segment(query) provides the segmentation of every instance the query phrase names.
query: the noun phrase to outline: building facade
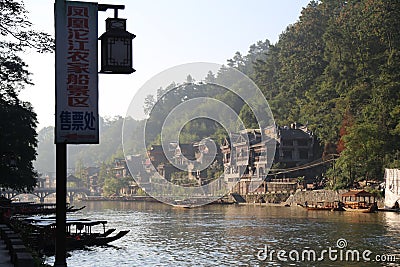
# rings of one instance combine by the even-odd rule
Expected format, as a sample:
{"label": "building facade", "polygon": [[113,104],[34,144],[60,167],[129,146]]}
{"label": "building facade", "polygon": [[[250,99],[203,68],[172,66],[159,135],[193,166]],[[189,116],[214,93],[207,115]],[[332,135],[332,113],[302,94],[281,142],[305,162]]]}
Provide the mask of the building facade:
{"label": "building facade", "polygon": [[314,134],[301,124],[295,123],[290,126],[263,129],[264,139],[263,141],[260,129],[248,129],[236,134],[231,134],[230,140],[227,137],[221,147],[223,156],[224,172],[225,178],[231,191],[240,194],[247,194],[255,191],[264,193],[277,190],[277,188],[295,188],[297,183],[292,180],[285,180],[286,176],[293,177],[298,177],[302,176],[309,179],[313,179],[314,174],[307,169],[301,170],[294,170],[287,174],[281,171],[269,173],[267,172],[271,162],[281,170],[298,167],[311,162],[317,158],[317,143]]}
{"label": "building facade", "polygon": [[128,167],[128,162],[130,161],[135,162],[135,160],[139,160],[134,156],[128,156],[125,158],[118,158],[114,159],[114,163],[113,165],[112,172],[115,178],[123,180],[126,184],[124,186],[120,188],[119,192],[118,192],[120,196],[129,196],[136,195],[139,188],[138,184],[136,182],[133,178],[133,176],[136,176],[140,174],[140,170],[138,169],[133,168],[132,173]]}
{"label": "building facade", "polygon": [[206,138],[201,141],[187,144],[180,144],[177,142],[171,142],[163,146],[166,148],[163,152],[163,148],[161,145],[153,145],[148,151],[148,155],[150,162],[146,163],[146,168],[150,173],[154,167],[161,176],[167,180],[174,182],[173,180],[179,177],[178,173],[182,173],[186,180],[193,184],[202,185],[208,182],[210,177],[207,177],[207,168],[203,167],[209,166],[216,162],[220,161],[221,154],[220,149],[211,138]]}

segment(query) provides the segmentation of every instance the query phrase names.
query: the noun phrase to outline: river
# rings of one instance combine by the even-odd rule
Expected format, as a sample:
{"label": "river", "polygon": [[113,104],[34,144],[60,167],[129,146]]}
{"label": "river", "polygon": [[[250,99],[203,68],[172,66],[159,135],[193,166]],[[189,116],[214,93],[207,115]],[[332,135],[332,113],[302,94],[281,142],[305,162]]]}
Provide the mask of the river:
{"label": "river", "polygon": [[[72,251],[67,261],[69,267],[150,266],[312,266],[400,266],[400,214],[388,212],[368,214],[346,212],[308,211],[299,207],[280,207],[221,205],[210,205],[193,209],[174,208],[160,203],[140,202],[81,202],[74,205],[87,205],[85,209],[72,215],[74,217],[107,220],[109,228],[120,230],[129,229],[129,234],[108,246]],[[49,264],[54,264],[54,256],[46,259]]]}

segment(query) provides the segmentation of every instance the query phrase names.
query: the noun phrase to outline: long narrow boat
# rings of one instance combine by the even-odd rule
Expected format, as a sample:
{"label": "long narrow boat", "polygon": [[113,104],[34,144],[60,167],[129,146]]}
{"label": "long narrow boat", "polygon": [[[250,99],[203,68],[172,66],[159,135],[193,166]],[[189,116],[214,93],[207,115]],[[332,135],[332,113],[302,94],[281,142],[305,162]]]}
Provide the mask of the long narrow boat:
{"label": "long narrow boat", "polygon": [[177,204],[172,206],[176,208],[190,209],[194,207],[194,206],[189,205]]}
{"label": "long narrow boat", "polygon": [[[41,215],[56,214],[56,203],[44,203],[22,202],[8,202],[6,203],[0,204],[0,209],[4,211],[1,213],[8,213],[8,217],[15,215]],[[66,212],[76,212],[81,210],[85,208],[85,206],[78,208],[72,206],[66,205]]]}
{"label": "long narrow boat", "polygon": [[310,207],[306,207],[307,210],[312,211],[330,211],[333,209],[330,207],[314,207],[308,206]]}
{"label": "long narrow boat", "polygon": [[112,236],[106,236],[103,234],[98,233],[94,233],[86,235],[71,235],[67,236],[67,248],[71,250],[72,249],[81,249],[85,247],[95,246],[99,246],[108,245],[109,243],[119,239],[126,235],[130,231],[128,230],[122,230],[124,231],[119,231],[116,235]]}
{"label": "long narrow boat", "polygon": [[372,204],[371,206],[363,208],[352,208],[348,206],[343,207],[344,210],[346,211],[353,212],[368,213],[372,213],[376,211],[376,209]]}
{"label": "long narrow boat", "polygon": [[[125,236],[130,230],[123,230],[112,236],[110,236],[116,229],[112,228],[107,230],[104,228],[108,221],[100,220],[76,219],[67,219],[66,224],[66,244],[68,250],[81,249],[92,246],[99,246],[106,245]],[[55,230],[56,224],[54,215],[51,217],[33,217],[25,218],[24,221],[31,226],[37,229],[42,239],[40,250],[47,255],[53,255],[55,251]],[[103,231],[92,231],[95,226],[102,227]]]}
{"label": "long narrow boat", "polygon": [[81,210],[85,208],[87,206],[83,206],[79,208],[76,208],[73,206],[69,207],[68,206],[66,211],[69,212],[76,212]]}
{"label": "long narrow boat", "polygon": [[339,201],[330,202],[324,201],[317,201],[319,202],[308,204],[307,202],[305,205],[299,204],[298,205],[308,210],[309,211],[344,211],[343,207],[343,203]]}
{"label": "long narrow boat", "polygon": [[375,195],[364,190],[351,190],[347,192],[342,194],[342,202],[344,203],[343,207],[345,211],[365,213],[372,213],[378,210],[377,204],[375,200]]}

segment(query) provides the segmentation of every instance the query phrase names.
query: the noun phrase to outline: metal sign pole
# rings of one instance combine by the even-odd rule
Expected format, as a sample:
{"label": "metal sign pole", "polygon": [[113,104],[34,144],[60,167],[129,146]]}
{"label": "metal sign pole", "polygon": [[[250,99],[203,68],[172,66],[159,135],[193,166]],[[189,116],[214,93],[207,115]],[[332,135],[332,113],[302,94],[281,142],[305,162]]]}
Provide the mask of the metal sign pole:
{"label": "metal sign pole", "polygon": [[67,174],[67,144],[59,143],[61,144],[56,144],[56,247],[55,262],[54,266],[61,267],[67,267],[66,258],[66,196],[67,192],[66,188]]}
{"label": "metal sign pole", "polygon": [[[98,48],[98,11],[105,11],[109,8],[114,9],[114,16],[118,17],[118,9],[124,9],[124,5],[100,5],[96,3],[76,1],[55,0],[55,88],[56,93],[55,132],[56,156],[56,250],[54,267],[66,267],[66,217],[67,175],[67,144],[99,144],[98,87],[98,66],[97,62]],[[126,68],[109,71],[108,73],[130,74],[135,71],[132,67],[131,52],[132,47],[131,43],[128,47],[123,47],[122,51],[129,50],[123,58],[115,58],[114,62],[130,62]],[[127,37],[130,43],[135,36],[124,30],[122,37],[119,30],[118,38]]]}
{"label": "metal sign pole", "polygon": [[[66,258],[66,196],[67,192],[66,188],[67,172],[67,143],[56,143],[56,232],[55,255],[55,261],[54,266],[61,267],[67,267]],[[55,44],[56,42],[55,51],[55,88],[57,93],[57,80],[60,70],[60,64],[65,64],[64,62],[60,62],[60,57],[58,57],[60,47],[57,47],[57,38],[61,37],[57,34],[57,26],[64,17],[65,11],[65,0],[55,0]],[[56,125],[57,123],[57,114],[56,116]]]}

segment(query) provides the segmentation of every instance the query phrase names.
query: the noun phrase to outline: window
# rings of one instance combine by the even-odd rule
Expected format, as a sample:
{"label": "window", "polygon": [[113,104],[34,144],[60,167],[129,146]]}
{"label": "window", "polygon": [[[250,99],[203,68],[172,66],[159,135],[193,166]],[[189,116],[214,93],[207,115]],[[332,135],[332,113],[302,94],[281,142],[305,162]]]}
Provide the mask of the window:
{"label": "window", "polygon": [[306,139],[301,139],[297,140],[298,147],[299,146],[308,146],[308,140]]}
{"label": "window", "polygon": [[290,150],[284,150],[283,153],[283,158],[286,159],[292,159],[292,151]]}
{"label": "window", "polygon": [[230,158],[231,154],[230,153],[226,153],[228,154],[225,154],[225,161],[223,162],[228,163],[230,162]]}
{"label": "window", "polygon": [[293,140],[282,140],[282,145],[285,146],[293,146]]}
{"label": "window", "polygon": [[308,150],[301,150],[300,149],[299,154],[300,159],[308,159]]}

